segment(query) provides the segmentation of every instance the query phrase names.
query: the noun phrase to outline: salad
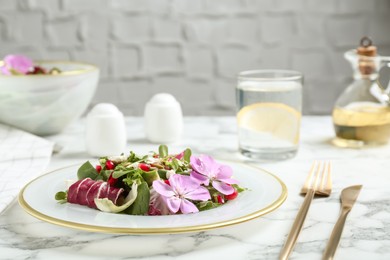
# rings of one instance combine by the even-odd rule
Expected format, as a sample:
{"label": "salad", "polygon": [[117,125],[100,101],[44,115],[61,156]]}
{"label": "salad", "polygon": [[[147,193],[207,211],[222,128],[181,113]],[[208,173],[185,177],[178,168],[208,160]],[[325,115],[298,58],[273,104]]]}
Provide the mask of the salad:
{"label": "salad", "polygon": [[132,215],[157,215],[186,214],[193,213],[218,207],[237,197],[239,193],[245,190],[238,185],[238,180],[232,178],[233,170],[227,165],[221,164],[208,155],[194,156],[189,148],[178,154],[168,154],[168,146],[160,145],[158,151],[142,156],[136,155],[132,150],[128,156],[123,155],[99,158],[99,164],[93,166],[88,160],[79,168],[77,174],[78,180],[71,182],[67,190],[56,192],[55,199],[60,203],[72,203],[82,205],[102,211],[113,213],[120,213]]}
{"label": "salad", "polygon": [[4,57],[2,62],[0,60],[0,75],[56,75],[61,73],[61,69],[55,68],[47,69],[41,66],[36,64],[28,57],[23,55],[15,54],[9,54]]}

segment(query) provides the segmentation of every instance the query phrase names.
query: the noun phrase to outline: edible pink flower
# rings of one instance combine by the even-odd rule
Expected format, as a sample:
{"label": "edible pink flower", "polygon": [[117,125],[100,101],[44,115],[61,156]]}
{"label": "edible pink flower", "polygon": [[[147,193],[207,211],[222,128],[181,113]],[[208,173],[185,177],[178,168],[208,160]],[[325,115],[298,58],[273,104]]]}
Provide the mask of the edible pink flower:
{"label": "edible pink flower", "polygon": [[172,213],[176,213],[180,210],[183,214],[194,213],[199,211],[198,209],[190,200],[206,201],[212,198],[211,197],[209,191],[198,182],[194,180],[189,176],[182,175],[178,174],[170,175],[169,181],[169,185],[160,180],[153,181],[153,187],[155,191],[161,195],[161,197],[166,204],[169,209]]}
{"label": "edible pink flower", "polygon": [[6,75],[10,75],[12,74],[12,70],[18,73],[23,74],[27,74],[33,67],[33,61],[27,57],[22,55],[8,55],[3,59],[4,64],[1,68],[1,70],[2,74]]}
{"label": "edible pink flower", "polygon": [[193,170],[190,176],[206,186],[209,186],[210,182],[215,189],[225,195],[229,195],[233,193],[234,189],[230,184],[238,184],[237,180],[231,178],[233,172],[230,166],[220,164],[211,157],[207,155],[202,155],[198,157],[191,156],[190,160],[191,166]]}

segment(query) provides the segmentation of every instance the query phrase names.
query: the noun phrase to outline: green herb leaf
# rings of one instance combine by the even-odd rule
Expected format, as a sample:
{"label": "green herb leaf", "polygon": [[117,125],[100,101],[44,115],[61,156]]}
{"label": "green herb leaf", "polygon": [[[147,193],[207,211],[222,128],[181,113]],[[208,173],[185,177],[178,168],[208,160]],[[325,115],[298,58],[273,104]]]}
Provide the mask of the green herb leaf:
{"label": "green herb leaf", "polygon": [[197,206],[200,212],[201,211],[212,209],[220,206],[222,205],[222,204],[211,202],[213,201],[202,201],[198,203],[197,202]]}
{"label": "green herb leaf", "polygon": [[172,161],[171,161],[173,169],[175,170],[173,171],[177,171],[180,167],[179,160],[175,158],[172,158]]}
{"label": "green herb leaf", "polygon": [[232,188],[233,186],[238,192],[239,193],[244,191],[248,189],[244,188],[243,188],[236,184],[232,184]]}
{"label": "green herb leaf", "polygon": [[138,169],[131,171],[127,176],[127,177],[122,180],[125,185],[126,186],[131,187],[134,182],[136,182],[139,186],[144,180],[141,174],[142,174],[143,171],[139,169]]}
{"label": "green herb leaf", "polygon": [[167,179],[166,175],[167,171],[168,170],[162,169],[158,169],[158,175],[159,175],[161,179]]}
{"label": "green herb leaf", "polygon": [[62,204],[67,202],[67,192],[61,191],[59,193],[58,191],[55,195],[55,200],[57,200],[57,202]]}
{"label": "green herb leaf", "polygon": [[168,147],[165,145],[160,145],[159,148],[159,154],[160,158],[164,158],[168,156]]}
{"label": "green herb leaf", "polygon": [[130,151],[130,154],[127,160],[127,161],[132,163],[136,162],[141,161],[144,157],[137,156],[133,151]]}
{"label": "green herb leaf", "polygon": [[12,75],[24,75],[24,74],[18,71],[13,68],[10,68],[9,71],[10,71]]}
{"label": "green herb leaf", "polygon": [[49,74],[54,74],[52,75],[56,74],[60,74],[61,72],[62,71],[58,68],[54,67],[55,68],[50,69]]}
{"label": "green herb leaf", "polygon": [[107,181],[113,171],[114,170],[102,170],[100,174],[103,178],[101,178],[105,181]]}
{"label": "green herb leaf", "polygon": [[78,170],[77,175],[79,180],[84,179],[89,177],[90,178],[94,180],[98,177],[98,173],[96,170],[89,161],[86,161]]}
{"label": "green herb leaf", "polygon": [[95,180],[96,181],[100,180],[105,181],[107,181],[107,179],[104,179],[104,176],[100,174],[100,175],[97,176]]}
{"label": "green herb leaf", "polygon": [[58,200],[62,200],[67,198],[67,192],[61,191],[59,193],[58,191],[55,195],[55,199]]}
{"label": "green herb leaf", "polygon": [[160,178],[160,177],[157,170],[152,170],[154,171],[144,172],[141,173],[142,177],[149,186],[151,186],[153,182],[153,181],[161,179]]}
{"label": "green herb leaf", "polygon": [[119,178],[125,175],[126,175],[132,171],[130,170],[126,170],[128,171],[121,170],[117,171],[115,170],[112,175],[114,179],[115,178],[117,179]]}
{"label": "green herb leaf", "polygon": [[188,147],[186,150],[185,148],[184,155],[184,161],[188,163],[190,163],[190,159],[192,152]]}
{"label": "green herb leaf", "polygon": [[147,183],[143,182],[138,186],[137,191],[137,196],[135,200],[131,206],[124,211],[126,214],[135,215],[143,215],[147,213],[149,209],[150,193],[150,191]]}

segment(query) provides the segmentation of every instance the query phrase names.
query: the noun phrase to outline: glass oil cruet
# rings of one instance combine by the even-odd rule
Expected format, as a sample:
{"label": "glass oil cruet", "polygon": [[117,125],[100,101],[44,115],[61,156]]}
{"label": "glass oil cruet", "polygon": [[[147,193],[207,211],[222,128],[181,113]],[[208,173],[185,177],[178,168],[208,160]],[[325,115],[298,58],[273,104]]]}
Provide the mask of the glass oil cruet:
{"label": "glass oil cruet", "polygon": [[354,72],[353,76],[354,80],[345,90],[337,100],[333,110],[332,116],[336,137],[332,143],[340,147],[359,148],[368,146],[385,144],[390,140],[390,116],[389,89],[388,85],[378,84],[378,73],[381,67],[387,67],[390,61],[390,57],[378,56],[377,49],[372,43],[371,39],[367,37],[363,37],[358,48],[345,52],[344,56],[351,64]]}

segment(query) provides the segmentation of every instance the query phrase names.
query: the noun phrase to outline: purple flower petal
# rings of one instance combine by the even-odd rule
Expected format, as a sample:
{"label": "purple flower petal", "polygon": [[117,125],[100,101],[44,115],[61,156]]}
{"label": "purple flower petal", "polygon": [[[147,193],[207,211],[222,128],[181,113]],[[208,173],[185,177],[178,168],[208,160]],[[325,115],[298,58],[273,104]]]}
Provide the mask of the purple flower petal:
{"label": "purple flower petal", "polygon": [[190,177],[194,179],[196,181],[200,183],[206,185],[204,186],[209,186],[209,178],[206,176],[199,173],[195,171],[193,171],[190,173]]}
{"label": "purple flower petal", "polygon": [[33,67],[33,63],[32,60],[25,56],[21,55],[8,55],[4,58],[4,62],[8,68],[11,68],[23,74],[27,74],[32,67]]}
{"label": "purple flower petal", "polygon": [[174,196],[175,194],[175,193],[172,188],[172,187],[165,183],[159,180],[155,180],[152,185],[155,191],[163,196],[168,197]]}
{"label": "purple flower petal", "polygon": [[191,176],[207,186],[210,184],[204,179],[215,181],[219,181],[228,184],[237,184],[238,181],[231,178],[233,171],[231,167],[227,165],[220,164],[211,157],[206,155],[202,155],[198,157],[192,156],[191,159],[191,165],[193,169]]}
{"label": "purple flower petal", "polygon": [[208,176],[211,177],[215,177],[218,172],[219,172],[220,164],[215,161],[212,157],[207,155],[203,155],[201,158],[206,168],[204,174],[210,175]]}
{"label": "purple flower petal", "polygon": [[218,170],[217,177],[216,175],[217,179],[226,179],[231,178],[232,174],[233,176],[233,171],[231,167],[226,165],[220,165],[219,169]]}
{"label": "purple flower petal", "polygon": [[183,199],[181,200],[180,209],[183,214],[194,213],[198,212],[199,211],[197,207],[191,202],[185,199]]}
{"label": "purple flower petal", "polygon": [[189,176],[188,176],[177,174],[170,176],[169,180],[171,187],[176,191],[176,195],[178,193],[182,194],[186,193],[186,192],[197,188],[200,186],[199,182],[195,181],[194,179]]}
{"label": "purple flower petal", "polygon": [[1,73],[4,75],[11,75],[11,74],[7,67],[6,66],[2,66],[0,69],[1,69]]}
{"label": "purple flower petal", "polygon": [[204,164],[208,166],[216,164],[216,162],[211,156],[207,155],[200,155],[199,158]]}
{"label": "purple flower petal", "polygon": [[189,192],[185,194],[185,198],[191,199],[192,200],[196,200],[205,201],[211,199],[211,197],[209,192],[206,187],[199,186],[198,188]]}
{"label": "purple flower petal", "polygon": [[196,171],[200,173],[203,173],[204,171],[204,165],[200,158],[199,157],[191,156],[190,159],[190,163],[192,168]]}
{"label": "purple flower petal", "polygon": [[[200,182],[189,176],[179,174],[175,174],[170,176],[169,181],[170,185],[167,184],[159,180],[153,182],[153,190],[160,195],[161,199],[166,205],[170,212],[175,213],[180,209],[183,214],[194,212],[198,212],[198,210],[194,204],[186,199],[187,198],[193,200],[206,200],[211,199],[209,192],[205,187],[201,186]],[[158,200],[153,200],[156,202]],[[155,205],[153,202],[153,206]]]}
{"label": "purple flower petal", "polygon": [[162,196],[163,201],[165,202],[169,210],[173,213],[177,213],[180,207],[181,203],[181,199],[179,198],[174,196],[169,198],[167,197]]}
{"label": "purple flower petal", "polygon": [[226,183],[217,181],[213,181],[212,184],[213,187],[218,191],[225,195],[228,195],[233,193],[234,192],[234,188],[227,184]]}
{"label": "purple flower petal", "polygon": [[218,179],[219,181],[229,184],[238,184],[239,182],[239,181],[235,179],[230,178],[228,179]]}

